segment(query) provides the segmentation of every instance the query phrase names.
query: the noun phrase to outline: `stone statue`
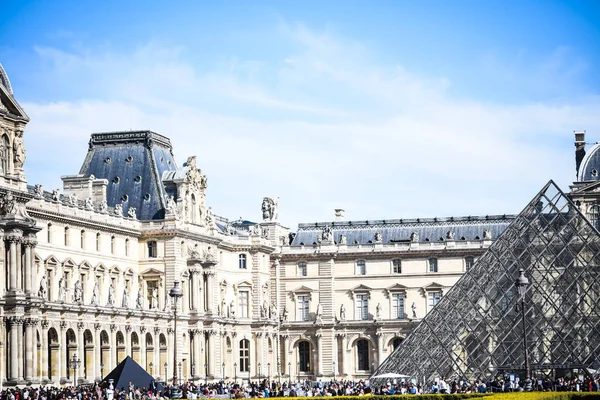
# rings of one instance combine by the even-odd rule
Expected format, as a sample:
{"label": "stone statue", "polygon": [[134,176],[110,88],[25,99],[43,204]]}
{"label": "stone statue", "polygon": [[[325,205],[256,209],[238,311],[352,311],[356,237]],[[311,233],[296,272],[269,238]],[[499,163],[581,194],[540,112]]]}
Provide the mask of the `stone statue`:
{"label": "stone statue", "polygon": [[206,223],[209,228],[213,228],[215,223],[215,219],[212,213],[212,210],[210,206],[207,210],[206,215]]}
{"label": "stone statue", "polygon": [[34,187],[34,194],[36,198],[43,198],[43,186],[40,184],[36,184]]}
{"label": "stone statue", "polygon": [[490,240],[492,239],[492,235],[490,230],[489,229],[485,229],[483,233],[483,239],[486,240]]}
{"label": "stone statue", "polygon": [[267,300],[264,300],[263,305],[261,311],[261,317],[265,318],[269,318],[269,305]]}
{"label": "stone statue", "polygon": [[261,228],[260,224],[256,224],[252,227],[252,232],[250,233],[254,236],[261,236],[262,238],[262,226]]}
{"label": "stone statue", "polygon": [[339,244],[344,245],[348,244],[347,243],[347,238],[346,234],[342,234],[340,237],[340,239]]}
{"label": "stone statue", "polygon": [[47,300],[47,284],[46,277],[47,276],[43,275],[40,282],[40,286],[38,292],[38,296],[46,300]]}
{"label": "stone statue", "polygon": [[99,302],[99,284],[100,283],[96,282],[95,283],[93,290],[91,302],[92,305],[97,305]]}
{"label": "stone statue", "polygon": [[455,235],[453,231],[448,231],[446,235],[446,239],[449,240],[454,240],[454,237]]}
{"label": "stone statue", "polygon": [[85,209],[93,212],[94,208],[93,202],[91,197],[87,197],[85,200]]}
{"label": "stone statue", "polygon": [[340,307],[340,320],[344,321],[346,318],[346,312],[344,304],[343,303]]}
{"label": "stone statue", "polygon": [[123,215],[123,206],[120,202],[119,204],[116,204],[114,210],[114,214],[120,217],[124,216]]}
{"label": "stone statue", "polygon": [[129,292],[126,287],[123,292],[122,303],[122,307],[125,308],[129,308]]}
{"label": "stone statue", "polygon": [[412,232],[410,236],[410,241],[414,243],[420,242],[419,241],[419,234],[416,232]]}
{"label": "stone statue", "polygon": [[275,302],[272,302],[271,305],[270,314],[270,318],[273,319],[277,319],[278,317],[278,310],[276,305]]}
{"label": "stone statue", "polygon": [[331,227],[329,226],[325,226],[327,227],[324,227],[321,233],[321,240],[324,241],[331,241],[333,237],[333,232]]}
{"label": "stone statue", "polygon": [[136,309],[140,310],[143,309],[143,299],[142,288],[139,288],[136,300]]}
{"label": "stone statue", "polygon": [[59,281],[59,290],[58,295],[59,301],[64,302],[66,301],[66,281],[64,277],[62,277]]}
{"label": "stone statue", "polygon": [[3,195],[0,195],[0,216],[5,217],[3,216],[14,215],[15,211],[15,201],[14,197],[10,191],[7,191],[7,193]]}
{"label": "stone statue", "polygon": [[322,307],[321,303],[318,303],[316,311],[316,317],[318,321],[321,320],[322,316]]}
{"label": "stone statue", "polygon": [[282,314],[282,319],[285,323],[286,322],[288,321],[289,313],[286,307],[284,306]]}
{"label": "stone statue", "polygon": [[67,203],[69,206],[76,207],[78,203],[77,202],[77,196],[74,194],[69,194],[67,197]]}
{"label": "stone statue", "polygon": [[229,308],[229,314],[230,318],[235,318],[235,307],[233,299],[230,303]]}
{"label": "stone statue", "polygon": [[115,304],[115,289],[113,284],[112,281],[109,287],[108,300],[107,305],[110,306],[114,306]]}
{"label": "stone statue", "polygon": [[151,309],[157,309],[158,307],[158,289],[157,287],[153,287],[152,289],[151,298]]}
{"label": "stone statue", "polygon": [[412,314],[412,318],[416,319],[417,318],[416,309],[416,304],[413,302],[411,306]]}
{"label": "stone statue", "polygon": [[136,219],[136,208],[134,207],[129,207],[128,212],[128,217],[134,219]]}
{"label": "stone statue", "polygon": [[74,302],[78,303],[82,302],[82,298],[83,294],[82,286],[79,280],[78,279],[75,283],[74,288],[74,293],[73,298]]}
{"label": "stone statue", "polygon": [[376,319],[379,320],[382,318],[382,307],[380,303],[378,303],[376,307]]}
{"label": "stone statue", "polygon": [[173,195],[167,198],[166,209],[166,215],[175,216],[177,216],[177,205]]}
{"label": "stone statue", "polygon": [[226,301],[224,296],[223,296],[221,301],[220,314],[221,316],[225,316],[226,314]]}
{"label": "stone statue", "polygon": [[16,168],[22,168],[26,158],[26,150],[24,145],[22,135],[23,137],[23,131],[16,131],[13,145],[14,153],[14,163]]}
{"label": "stone statue", "polygon": [[277,209],[278,202],[278,198],[274,199],[269,197],[264,197],[261,208],[263,217],[263,221],[270,221],[277,220],[278,216]]}
{"label": "stone statue", "polygon": [[98,211],[102,213],[106,213],[108,210],[108,205],[106,200],[103,200],[100,204],[98,208]]}
{"label": "stone statue", "polygon": [[52,194],[52,200],[57,202],[60,201],[60,190],[58,189],[53,189]]}
{"label": "stone statue", "polygon": [[380,232],[376,232],[374,236],[374,239],[376,243],[381,243],[382,241],[382,234]]}

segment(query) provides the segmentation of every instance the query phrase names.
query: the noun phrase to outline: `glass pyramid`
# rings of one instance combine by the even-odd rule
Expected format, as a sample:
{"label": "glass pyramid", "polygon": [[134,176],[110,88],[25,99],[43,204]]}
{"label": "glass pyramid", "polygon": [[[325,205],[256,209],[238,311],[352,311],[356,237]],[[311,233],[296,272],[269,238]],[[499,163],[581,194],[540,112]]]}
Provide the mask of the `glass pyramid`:
{"label": "glass pyramid", "polygon": [[[532,376],[539,377],[573,373],[590,373],[600,369],[600,234],[551,180],[534,198],[503,233],[427,315],[412,333],[382,364],[374,375],[393,373],[408,375],[420,382],[432,383],[436,378],[464,380],[489,380],[512,372],[524,379],[525,366],[522,316],[515,282],[519,275],[519,269],[523,269],[530,282],[525,297],[525,326]],[[381,384],[375,377],[373,384]]]}

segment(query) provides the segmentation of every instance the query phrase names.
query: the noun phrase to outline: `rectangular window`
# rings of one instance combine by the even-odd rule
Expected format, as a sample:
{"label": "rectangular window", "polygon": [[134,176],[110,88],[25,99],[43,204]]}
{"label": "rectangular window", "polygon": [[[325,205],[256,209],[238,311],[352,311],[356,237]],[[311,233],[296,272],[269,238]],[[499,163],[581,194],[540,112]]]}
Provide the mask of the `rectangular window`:
{"label": "rectangular window", "polygon": [[148,253],[148,257],[151,258],[158,258],[157,243],[156,241],[150,241],[148,242],[147,243]]}
{"label": "rectangular window", "polygon": [[307,266],[306,262],[302,262],[298,263],[298,276],[307,276]]}
{"label": "rectangular window", "polygon": [[308,321],[309,317],[309,295],[298,295],[297,298],[298,303],[297,320],[300,321]]}
{"label": "rectangular window", "polygon": [[429,292],[428,295],[428,304],[429,308],[431,308],[438,304],[441,298],[441,292]]}
{"label": "rectangular window", "polygon": [[85,249],[85,241],[86,237],[85,234],[85,230],[81,230],[80,235],[80,247],[81,249]]}
{"label": "rectangular window", "polygon": [[472,257],[466,257],[465,260],[465,270],[468,271],[471,269],[474,263],[474,258]]}
{"label": "rectangular window", "polygon": [[147,282],[146,280],[147,291],[146,295],[148,303],[148,306],[152,309],[158,308],[158,281],[156,280],[148,280]]}
{"label": "rectangular window", "polygon": [[101,235],[102,234],[98,233],[96,235],[96,251],[100,251],[101,245]]}
{"label": "rectangular window", "polygon": [[404,294],[394,294],[392,300],[392,306],[393,318],[402,319],[406,318],[406,316],[404,312]]}
{"label": "rectangular window", "polygon": [[431,258],[428,260],[429,266],[429,272],[437,273],[438,271],[438,262],[437,258]]}
{"label": "rectangular window", "polygon": [[364,294],[366,295],[358,295],[356,296],[357,306],[357,315],[358,319],[363,320],[367,320],[369,316],[368,309],[368,295]]}
{"label": "rectangular window", "polygon": [[239,317],[242,318],[248,318],[249,316],[249,292],[247,291],[240,291],[239,294]]}
{"label": "rectangular window", "polygon": [[65,227],[64,230],[64,245],[66,246],[70,246],[69,227]]}
{"label": "rectangular window", "polygon": [[356,274],[359,275],[366,275],[366,264],[364,260],[361,260],[356,262]]}
{"label": "rectangular window", "polygon": [[128,237],[125,241],[125,256],[129,256],[129,240]]}
{"label": "rectangular window", "polygon": [[86,292],[86,284],[87,278],[85,273],[81,273],[80,276],[80,281],[82,292],[82,294],[85,294]]}
{"label": "rectangular window", "polygon": [[393,260],[393,273],[398,274],[402,273],[402,269],[401,260],[397,259],[395,260]]}
{"label": "rectangular window", "polygon": [[239,269],[247,269],[247,259],[246,254],[240,254],[239,257]]}

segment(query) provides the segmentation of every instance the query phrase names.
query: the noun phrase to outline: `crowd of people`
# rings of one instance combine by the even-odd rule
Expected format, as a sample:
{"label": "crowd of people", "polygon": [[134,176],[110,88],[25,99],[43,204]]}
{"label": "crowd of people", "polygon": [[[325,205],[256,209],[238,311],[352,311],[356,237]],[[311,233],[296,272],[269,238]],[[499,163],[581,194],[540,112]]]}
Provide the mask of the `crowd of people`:
{"label": "crowd of people", "polygon": [[[490,382],[478,381],[474,382],[440,379],[430,386],[425,386],[409,381],[392,381],[373,387],[365,380],[352,381],[348,380],[316,381],[304,381],[295,383],[264,380],[260,381],[240,383],[220,381],[216,383],[198,384],[187,382],[176,387],[168,386],[159,390],[154,388],[136,387],[132,384],[123,390],[114,389],[110,387],[102,387],[98,384],[67,387],[10,388],[0,392],[0,400],[159,400],[175,398],[195,399],[202,398],[236,398],[301,397],[381,395],[434,393],[443,394],[521,391],[523,387],[511,379],[498,378]],[[541,391],[573,391],[596,392],[600,391],[600,379],[588,377],[582,380],[578,378],[541,379],[532,381],[532,390]]]}

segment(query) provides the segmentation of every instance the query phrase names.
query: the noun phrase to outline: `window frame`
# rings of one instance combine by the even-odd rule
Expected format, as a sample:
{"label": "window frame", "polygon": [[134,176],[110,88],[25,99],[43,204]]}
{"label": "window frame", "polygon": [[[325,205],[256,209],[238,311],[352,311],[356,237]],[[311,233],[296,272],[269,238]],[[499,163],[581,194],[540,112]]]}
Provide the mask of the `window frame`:
{"label": "window frame", "polygon": [[306,277],[307,275],[307,263],[304,261],[299,261],[297,265],[297,276],[302,277]]}
{"label": "window frame", "polygon": [[471,256],[467,256],[464,258],[465,264],[465,272],[469,271],[473,266],[475,262],[475,257]]}
{"label": "window frame", "polygon": [[356,296],[356,300],[357,320],[369,320],[369,297],[370,297],[368,293],[357,293]]}
{"label": "window frame", "polygon": [[250,372],[250,341],[247,339],[242,339],[239,343],[239,372]]}
{"label": "window frame", "polygon": [[301,293],[296,295],[296,320],[302,322],[309,321],[310,315],[310,303],[311,297],[309,293]]}
{"label": "window frame", "polygon": [[247,255],[244,253],[240,253],[238,256],[238,269],[247,270]]}
{"label": "window frame", "polygon": [[156,240],[152,240],[147,242],[147,257],[150,258],[158,258],[158,243]]}
{"label": "window frame", "polygon": [[[406,299],[405,293],[399,292],[395,293],[392,293],[392,315],[393,319],[406,319],[407,317],[405,311],[405,297]],[[401,302],[401,307],[399,306]]]}
{"label": "window frame", "polygon": [[366,260],[362,259],[361,260],[357,260],[355,263],[355,275],[365,276],[366,274]]}
{"label": "window frame", "polygon": [[250,291],[248,290],[240,290],[238,296],[238,306],[239,318],[249,318],[250,316],[249,310],[250,304]]}
{"label": "window frame", "polygon": [[427,296],[428,300],[427,302],[428,306],[428,310],[430,310],[441,301],[442,294],[441,290],[432,290],[427,292]]}
{"label": "window frame", "polygon": [[392,273],[395,274],[402,274],[402,260],[400,259],[393,259],[392,262]]}
{"label": "window frame", "polygon": [[429,259],[428,257],[428,272],[431,273],[438,273],[439,271],[439,262],[438,258],[434,257],[430,257]]}

